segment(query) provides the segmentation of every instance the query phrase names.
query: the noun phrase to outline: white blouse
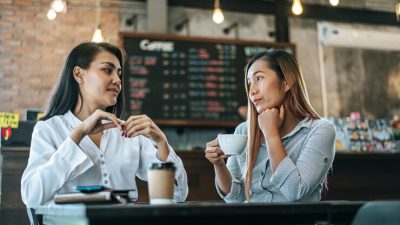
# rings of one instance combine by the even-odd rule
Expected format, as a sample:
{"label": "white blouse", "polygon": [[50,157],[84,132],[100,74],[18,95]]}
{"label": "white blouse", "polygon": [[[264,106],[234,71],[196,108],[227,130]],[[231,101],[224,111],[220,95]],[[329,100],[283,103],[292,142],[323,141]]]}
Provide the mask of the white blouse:
{"label": "white blouse", "polygon": [[[151,162],[160,162],[155,145],[151,140],[143,136],[139,136],[132,138],[124,138],[118,128],[106,129],[103,133],[99,149],[88,136],[84,137],[78,146],[69,136],[72,131],[81,121],[70,111],[60,116],[55,116],[45,121],[39,121],[35,126],[33,133],[28,164],[22,176],[21,185],[21,193],[23,202],[29,207],[34,208],[40,205],[52,204],[55,194],[75,192],[74,185],[103,185],[115,189],[137,189],[135,176],[147,182],[147,170]],[[188,193],[187,176],[182,161],[170,146],[170,151],[167,161],[174,163],[177,168],[175,175],[177,185],[174,190],[174,202],[184,202]]]}

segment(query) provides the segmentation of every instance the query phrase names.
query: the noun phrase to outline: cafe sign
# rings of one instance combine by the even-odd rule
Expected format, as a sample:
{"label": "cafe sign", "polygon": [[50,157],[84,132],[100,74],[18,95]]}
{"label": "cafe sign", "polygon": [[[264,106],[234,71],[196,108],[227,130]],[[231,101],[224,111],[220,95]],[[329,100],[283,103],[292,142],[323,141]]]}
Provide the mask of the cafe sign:
{"label": "cafe sign", "polygon": [[18,113],[14,113],[0,112],[0,127],[4,128],[9,127],[14,128],[18,128],[19,122],[19,115]]}
{"label": "cafe sign", "polygon": [[[14,113],[0,112],[0,127],[1,133],[0,140],[3,139],[7,141],[12,135],[12,128],[18,128],[19,122],[19,115],[18,113]],[[1,147],[1,142],[0,145]]]}

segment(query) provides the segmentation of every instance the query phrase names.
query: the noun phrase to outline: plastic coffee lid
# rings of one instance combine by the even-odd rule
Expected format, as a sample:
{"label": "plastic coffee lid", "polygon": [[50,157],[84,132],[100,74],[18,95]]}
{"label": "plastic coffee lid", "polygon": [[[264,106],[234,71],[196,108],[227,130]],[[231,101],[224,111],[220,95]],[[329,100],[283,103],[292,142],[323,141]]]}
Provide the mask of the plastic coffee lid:
{"label": "plastic coffee lid", "polygon": [[173,171],[177,170],[176,169],[176,168],[173,162],[155,162],[150,165],[149,169],[165,169]]}

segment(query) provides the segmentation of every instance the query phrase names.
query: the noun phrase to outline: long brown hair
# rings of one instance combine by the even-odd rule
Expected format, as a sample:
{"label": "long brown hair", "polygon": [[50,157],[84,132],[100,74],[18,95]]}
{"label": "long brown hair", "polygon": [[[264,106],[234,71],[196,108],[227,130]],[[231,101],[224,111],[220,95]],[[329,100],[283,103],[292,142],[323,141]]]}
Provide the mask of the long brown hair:
{"label": "long brown hair", "polygon": [[296,58],[291,54],[282,50],[269,50],[257,54],[252,57],[245,68],[245,79],[244,79],[248,101],[248,115],[247,119],[248,133],[247,160],[247,168],[245,184],[245,193],[247,201],[250,202],[250,188],[254,167],[261,142],[261,137],[262,133],[258,125],[258,114],[255,107],[250,100],[250,88],[247,81],[248,71],[249,69],[256,61],[261,60],[266,61],[270,69],[274,70],[280,79],[292,85],[291,86],[287,93],[288,110],[289,110],[299,117],[308,117],[314,119],[318,119],[320,118],[310,103],[305,83]]}
{"label": "long brown hair", "polygon": [[[75,47],[73,49],[69,54],[63,68],[56,88],[52,96],[47,110],[45,116],[40,120],[46,120],[57,115],[62,115],[69,111],[74,109],[81,95],[78,85],[72,74],[75,66],[78,66],[82,68],[87,69],[98,53],[104,51],[108,52],[116,56],[122,68],[121,79],[121,86],[124,87],[123,79],[124,57],[122,52],[118,47],[108,43],[83,42]],[[115,105],[107,107],[106,111],[114,114],[120,118],[124,111],[124,95],[123,91],[117,96],[117,102]]]}

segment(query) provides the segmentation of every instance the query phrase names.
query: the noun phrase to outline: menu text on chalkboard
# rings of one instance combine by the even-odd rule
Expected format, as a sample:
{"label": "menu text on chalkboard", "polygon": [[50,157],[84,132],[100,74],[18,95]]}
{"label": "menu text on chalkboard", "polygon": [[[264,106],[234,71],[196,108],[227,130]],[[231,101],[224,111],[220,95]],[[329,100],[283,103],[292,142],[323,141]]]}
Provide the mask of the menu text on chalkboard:
{"label": "menu text on chalkboard", "polygon": [[248,60],[256,53],[273,48],[283,49],[294,54],[295,46],[291,44],[214,39],[147,34],[127,33],[120,33],[126,54],[124,82],[126,113],[130,115],[145,114],[154,120],[158,125],[231,127],[237,125],[242,119],[237,111],[238,107],[247,104],[244,82],[244,68]]}

